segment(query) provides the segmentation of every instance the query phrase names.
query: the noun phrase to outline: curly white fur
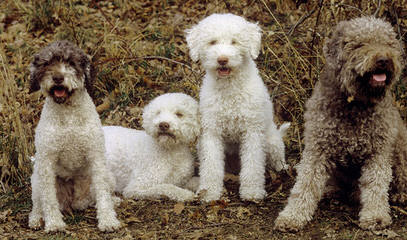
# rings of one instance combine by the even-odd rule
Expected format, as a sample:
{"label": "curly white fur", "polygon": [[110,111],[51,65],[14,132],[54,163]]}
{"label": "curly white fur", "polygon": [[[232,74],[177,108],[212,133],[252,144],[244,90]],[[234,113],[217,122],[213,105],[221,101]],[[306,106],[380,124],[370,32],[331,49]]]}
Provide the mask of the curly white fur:
{"label": "curly white fur", "polygon": [[[96,201],[98,228],[103,231],[111,231],[119,227],[121,223],[117,220],[111,193],[112,193],[113,177],[106,171],[104,154],[105,150],[103,134],[100,120],[93,103],[85,87],[85,75],[90,76],[90,63],[85,54],[67,41],[60,41],[52,44],[36,55],[30,69],[31,73],[32,87],[34,91],[38,85],[46,97],[40,120],[36,129],[35,138],[36,151],[33,174],[31,178],[33,207],[29,217],[29,227],[38,228],[41,224],[41,218],[45,218],[45,232],[63,230],[65,226],[60,210],[63,204],[57,200],[62,195],[71,202],[74,209],[83,209]],[[81,60],[81,64],[75,65],[69,64],[67,59],[62,58],[61,54],[75,60]],[[74,189],[71,195],[65,194],[70,188]],[[57,85],[65,90],[54,90]]]}
{"label": "curly white fur", "polygon": [[203,132],[199,142],[200,174],[200,190],[206,190],[204,201],[216,200],[220,198],[223,186],[225,152],[238,150],[241,159],[240,182],[240,195],[243,200],[261,199],[265,196],[264,181],[266,155],[269,155],[271,165],[278,171],[287,168],[282,137],[289,126],[288,122],[278,130],[273,120],[273,108],[268,91],[259,74],[254,59],[259,55],[261,40],[261,30],[258,25],[247,21],[243,18],[232,14],[212,14],[187,31],[186,38],[191,58],[195,61],[200,60],[206,72],[200,94],[200,105],[201,121]]}
{"label": "curly white fur", "polygon": [[195,197],[193,192],[182,187],[188,187],[192,190],[196,190],[198,184],[196,178],[192,178],[193,172],[193,157],[188,146],[195,141],[200,132],[200,128],[198,112],[198,103],[190,96],[180,93],[169,93],[157,97],[145,107],[143,115],[143,126],[146,131],[142,131],[115,126],[107,126],[103,127],[105,135],[107,164],[115,176],[116,182],[115,190],[127,198],[158,198],[163,195],[177,201],[191,200]]}

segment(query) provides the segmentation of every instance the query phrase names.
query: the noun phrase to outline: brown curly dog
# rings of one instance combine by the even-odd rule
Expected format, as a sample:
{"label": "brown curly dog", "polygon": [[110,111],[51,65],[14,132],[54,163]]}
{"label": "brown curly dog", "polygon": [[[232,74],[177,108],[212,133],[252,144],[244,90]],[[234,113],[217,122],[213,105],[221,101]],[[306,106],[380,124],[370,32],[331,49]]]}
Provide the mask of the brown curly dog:
{"label": "brown curly dog", "polygon": [[361,209],[359,213],[359,226],[364,229],[381,229],[391,224],[389,201],[389,192],[392,192],[392,200],[403,203],[407,201],[407,131],[397,109],[393,104],[391,89],[394,82],[399,78],[401,71],[401,46],[391,25],[383,20],[372,17],[363,17],[352,20],[340,22],[323,48],[326,61],[321,77],[306,105],[304,138],[305,146],[301,161],[296,168],[298,173],[295,184],[290,194],[287,205],[275,221],[275,229],[282,231],[298,231],[311,219],[319,201],[325,192],[328,180],[340,187],[346,186],[357,186]]}

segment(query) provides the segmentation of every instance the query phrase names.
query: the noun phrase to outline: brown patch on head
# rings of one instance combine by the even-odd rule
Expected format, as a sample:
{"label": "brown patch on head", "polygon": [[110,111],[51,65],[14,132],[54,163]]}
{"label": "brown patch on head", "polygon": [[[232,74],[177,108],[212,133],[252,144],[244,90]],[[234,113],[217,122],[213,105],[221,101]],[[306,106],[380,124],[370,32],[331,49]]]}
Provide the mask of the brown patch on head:
{"label": "brown patch on head", "polygon": [[78,77],[84,76],[85,87],[90,95],[92,96],[93,92],[93,85],[94,79],[96,72],[89,59],[87,55],[79,48],[73,44],[68,41],[63,40],[61,41],[57,41],[41,49],[38,53],[34,55],[34,58],[30,65],[30,93],[36,91],[40,89],[40,83],[45,73],[51,65],[57,62],[62,62],[68,64],[73,67],[76,71]]}

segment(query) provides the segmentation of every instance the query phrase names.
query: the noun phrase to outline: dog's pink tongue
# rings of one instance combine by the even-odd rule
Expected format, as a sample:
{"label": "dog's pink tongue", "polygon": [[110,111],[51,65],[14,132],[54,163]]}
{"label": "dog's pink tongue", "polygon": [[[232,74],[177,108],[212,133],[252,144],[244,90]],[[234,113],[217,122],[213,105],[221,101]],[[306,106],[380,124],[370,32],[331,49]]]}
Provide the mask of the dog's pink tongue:
{"label": "dog's pink tongue", "polygon": [[54,90],[54,95],[57,97],[64,97],[66,93],[65,90],[66,89],[63,89],[59,90]]}
{"label": "dog's pink tongue", "polygon": [[374,81],[378,82],[382,82],[386,81],[386,74],[373,74],[373,75],[372,77]]}

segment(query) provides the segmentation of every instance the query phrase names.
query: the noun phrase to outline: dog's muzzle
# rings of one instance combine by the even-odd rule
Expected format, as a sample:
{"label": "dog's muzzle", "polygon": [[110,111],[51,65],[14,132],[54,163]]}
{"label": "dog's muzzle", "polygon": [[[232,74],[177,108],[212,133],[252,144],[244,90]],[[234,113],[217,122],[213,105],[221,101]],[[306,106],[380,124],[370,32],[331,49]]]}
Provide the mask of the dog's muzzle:
{"label": "dog's muzzle", "polygon": [[174,134],[170,132],[170,127],[169,123],[165,122],[161,122],[158,126],[159,129],[158,134],[159,138],[161,136],[167,136],[174,139],[175,140],[176,138]]}
{"label": "dog's muzzle", "polygon": [[72,94],[67,87],[63,85],[58,84],[53,86],[52,86],[50,90],[49,91],[50,96],[52,96],[55,102],[59,104],[64,103]]}
{"label": "dog's muzzle", "polygon": [[369,85],[374,88],[382,88],[391,83],[392,74],[393,70],[393,64],[391,60],[387,58],[381,57],[383,58],[379,58],[376,62],[376,65],[373,71],[369,72],[366,77],[369,81]]}
{"label": "dog's muzzle", "polygon": [[217,61],[219,65],[216,70],[217,70],[218,75],[221,77],[225,77],[229,76],[231,72],[231,68],[227,66],[229,59],[228,58],[224,56],[219,56],[221,57],[218,57]]}

